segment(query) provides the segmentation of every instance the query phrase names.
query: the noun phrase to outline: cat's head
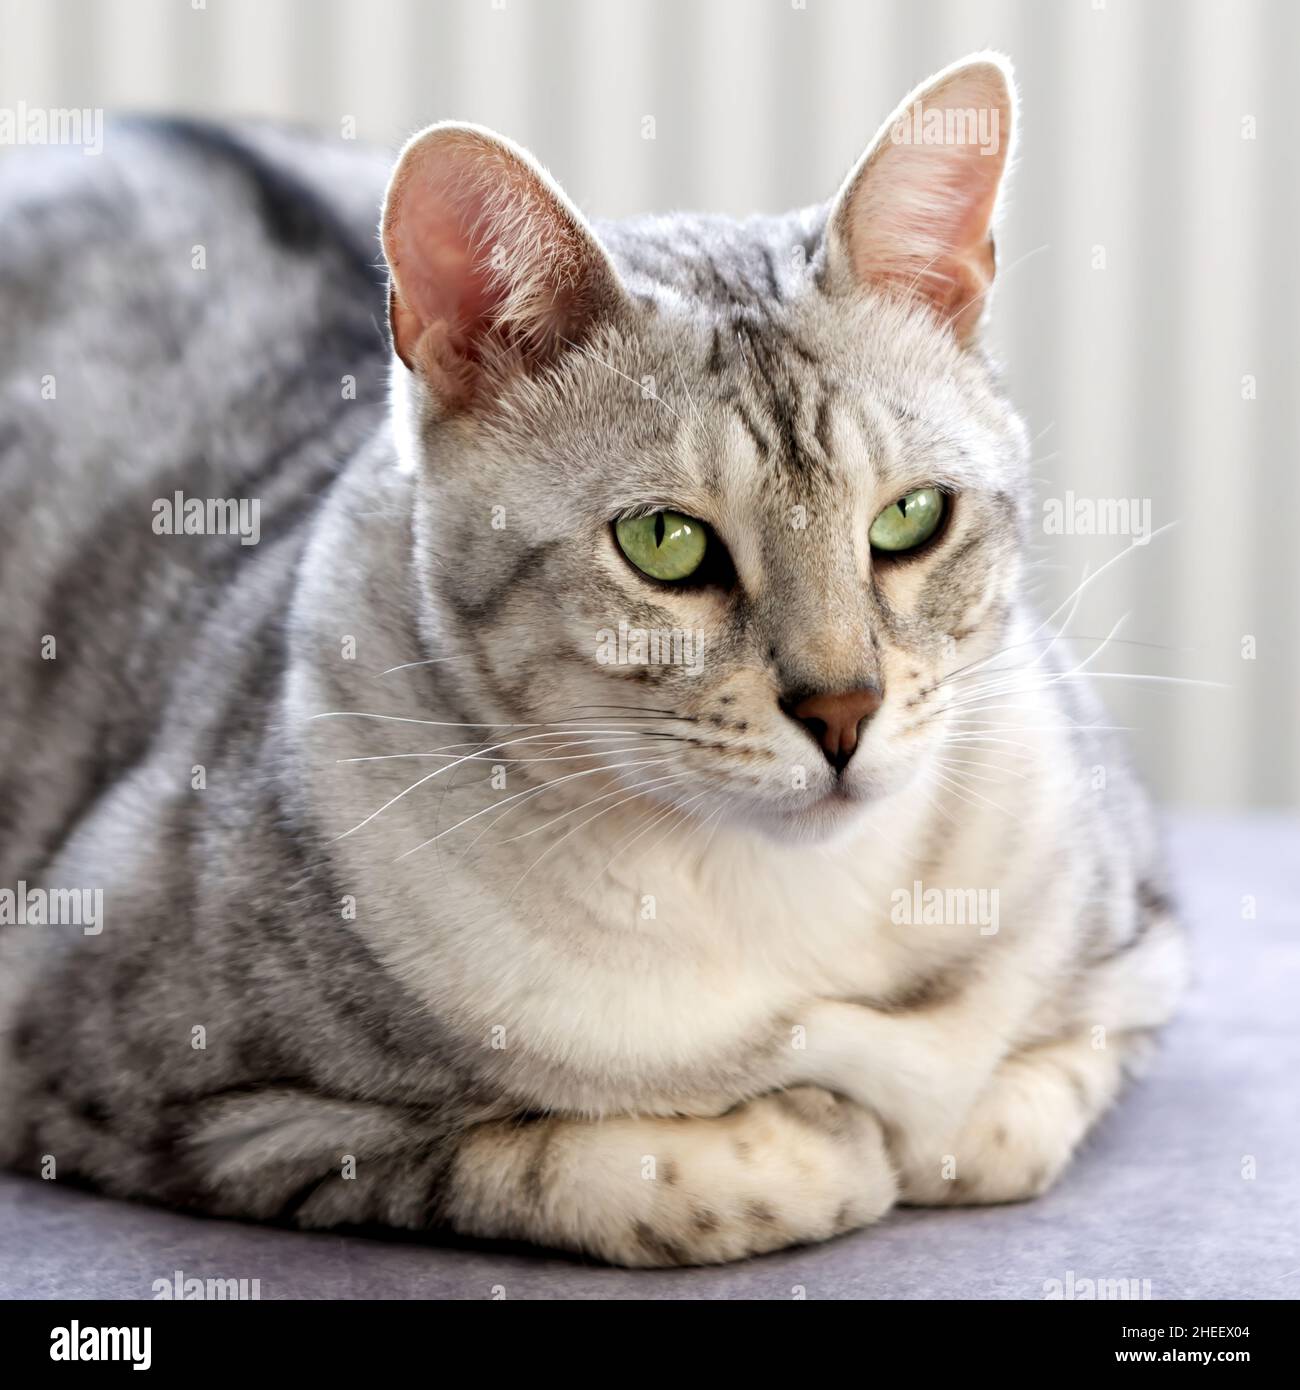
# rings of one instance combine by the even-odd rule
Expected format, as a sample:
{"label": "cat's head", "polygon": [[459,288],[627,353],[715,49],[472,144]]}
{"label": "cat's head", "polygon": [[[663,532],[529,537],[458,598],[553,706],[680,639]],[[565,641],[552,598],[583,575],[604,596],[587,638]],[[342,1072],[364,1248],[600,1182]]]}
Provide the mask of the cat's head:
{"label": "cat's head", "polygon": [[630,796],[759,824],[789,836],[813,836],[851,822],[855,809],[901,788],[931,764],[944,726],[944,676],[994,650],[1016,588],[1026,504],[1024,429],[1000,397],[977,335],[995,267],[991,228],[1013,136],[1015,102],[1008,64],[980,54],[942,72],[900,104],[830,203],[802,213],[743,221],[678,214],[592,228],[527,153],[480,127],[435,125],[407,144],[389,187],[381,231],[391,276],[396,426],[405,464],[417,473],[416,562],[423,589],[423,639],[462,720],[480,722],[488,758],[547,758],[529,766],[597,790],[612,775]]}

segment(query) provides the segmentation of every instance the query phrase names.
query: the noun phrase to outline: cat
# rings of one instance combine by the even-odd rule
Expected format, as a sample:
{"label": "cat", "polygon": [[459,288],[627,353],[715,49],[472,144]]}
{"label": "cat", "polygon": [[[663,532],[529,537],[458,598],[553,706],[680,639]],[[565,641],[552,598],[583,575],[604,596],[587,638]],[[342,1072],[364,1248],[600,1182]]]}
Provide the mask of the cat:
{"label": "cat", "polygon": [[[725,1262],[867,1226],[895,1206],[1012,1202],[1047,1190],[1176,1007],[1186,967],[1151,810],[1082,676],[1022,595],[1031,500],[1027,436],[979,339],[995,266],[992,233],[1018,119],[1010,64],[976,53],[905,97],[829,203],[783,216],[672,215],[590,225],[528,153],[482,127],[436,124],[407,143],[387,184],[376,156],[272,129],[175,121],[111,125],[97,160],[25,155],[0,166],[3,597],[0,878],[11,908],[0,934],[0,1161],[19,1170],[214,1214],[313,1228],[379,1226],[531,1242],[633,1267]],[[71,889],[103,893],[97,926],[76,920]]]}

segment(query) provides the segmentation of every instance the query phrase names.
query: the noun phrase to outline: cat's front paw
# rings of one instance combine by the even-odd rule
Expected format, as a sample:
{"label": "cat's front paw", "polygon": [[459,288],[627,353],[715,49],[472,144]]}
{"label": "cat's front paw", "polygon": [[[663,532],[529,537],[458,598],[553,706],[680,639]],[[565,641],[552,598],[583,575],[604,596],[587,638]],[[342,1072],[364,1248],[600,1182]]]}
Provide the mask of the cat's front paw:
{"label": "cat's front paw", "polygon": [[1020,1201],[1039,1196],[1053,1186],[1071,1159],[1072,1144],[1065,1136],[1048,1134],[1033,1127],[1014,1129],[1000,1123],[979,1121],[965,1130],[950,1146],[951,1152],[909,1150],[902,1158],[900,1174],[900,1201],[910,1206],[981,1205]]}
{"label": "cat's front paw", "polygon": [[624,1117],[598,1121],[545,1119],[534,1141],[517,1128],[487,1126],[461,1150],[455,1169],[454,1225],[469,1234],[519,1237],[578,1250],[622,1265],[646,1267],[720,1263],[830,1237],[875,1221],[893,1204],[897,1188],[879,1123],[867,1110],[815,1087],[800,1087],[757,1098],[715,1118]]}
{"label": "cat's front paw", "polygon": [[944,1139],[896,1135],[893,1149],[900,1168],[900,1201],[914,1205],[992,1204],[1033,1198],[1047,1191],[1061,1175],[1090,1125],[1115,1097],[1121,1075],[1120,1046],[1108,1052],[1091,1050],[1085,1042],[1070,1042],[1042,1047],[1006,1060],[957,1133]]}
{"label": "cat's front paw", "polygon": [[648,1266],[725,1262],[799,1243],[816,1242],[876,1221],[893,1203],[897,1190],[878,1121],[866,1110],[816,1087],[800,1087],[754,1100],[717,1119],[670,1121],[656,1142],[656,1178],[640,1188],[630,1220],[613,1238],[604,1254],[621,1264]]}

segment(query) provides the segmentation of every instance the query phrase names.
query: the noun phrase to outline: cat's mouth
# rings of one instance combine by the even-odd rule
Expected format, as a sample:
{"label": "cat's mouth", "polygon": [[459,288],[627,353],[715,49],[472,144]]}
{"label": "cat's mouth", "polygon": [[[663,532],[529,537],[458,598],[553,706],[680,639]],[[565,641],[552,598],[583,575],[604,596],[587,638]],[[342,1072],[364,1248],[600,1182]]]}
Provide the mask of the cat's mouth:
{"label": "cat's mouth", "polygon": [[782,807],[778,813],[778,821],[781,833],[797,839],[816,839],[835,834],[849,826],[872,799],[870,791],[849,785],[842,779],[838,779],[828,789],[803,805]]}
{"label": "cat's mouth", "polygon": [[852,789],[841,779],[837,779],[836,783],[813,803],[813,808],[826,807],[845,807],[862,805],[867,799],[865,793]]}

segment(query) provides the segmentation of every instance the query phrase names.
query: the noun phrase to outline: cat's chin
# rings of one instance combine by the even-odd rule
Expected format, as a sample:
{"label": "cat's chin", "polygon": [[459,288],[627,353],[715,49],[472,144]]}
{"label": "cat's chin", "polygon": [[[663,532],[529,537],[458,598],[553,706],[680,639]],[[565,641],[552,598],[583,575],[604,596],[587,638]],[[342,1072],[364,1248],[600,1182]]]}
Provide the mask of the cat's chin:
{"label": "cat's chin", "polygon": [[771,838],[786,843],[814,844],[831,842],[851,832],[866,809],[874,799],[870,794],[837,785],[802,806],[773,809],[765,812],[755,823]]}

